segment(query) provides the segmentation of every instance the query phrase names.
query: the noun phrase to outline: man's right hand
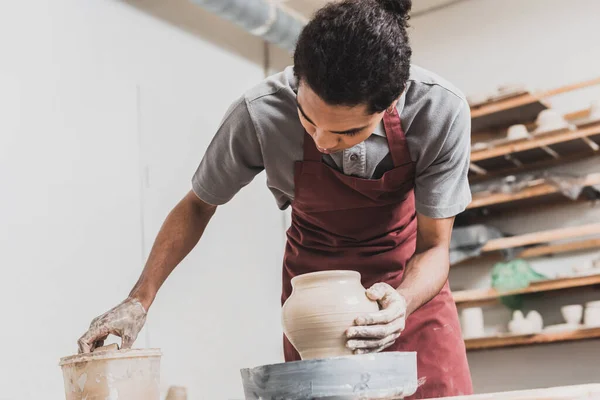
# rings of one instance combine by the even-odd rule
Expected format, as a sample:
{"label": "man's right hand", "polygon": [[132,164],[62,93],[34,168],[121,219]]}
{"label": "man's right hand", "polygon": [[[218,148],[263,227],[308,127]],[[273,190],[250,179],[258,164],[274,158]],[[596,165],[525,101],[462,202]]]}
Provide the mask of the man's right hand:
{"label": "man's right hand", "polygon": [[130,349],[145,323],[147,312],[139,301],[134,298],[128,298],[117,306],[92,320],[89,329],[78,341],[79,353],[91,353],[95,348],[103,346],[104,341],[110,333],[122,338],[121,349]]}

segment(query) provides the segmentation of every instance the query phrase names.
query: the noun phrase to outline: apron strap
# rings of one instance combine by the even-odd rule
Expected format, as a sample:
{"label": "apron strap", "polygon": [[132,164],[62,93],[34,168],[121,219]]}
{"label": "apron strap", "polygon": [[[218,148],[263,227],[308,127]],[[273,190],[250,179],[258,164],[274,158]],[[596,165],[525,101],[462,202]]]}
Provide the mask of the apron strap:
{"label": "apron strap", "polygon": [[395,168],[411,161],[410,153],[408,147],[405,134],[402,128],[399,114],[395,106],[392,113],[384,112],[383,121],[389,148]]}
{"label": "apron strap", "polygon": [[311,136],[305,131],[303,149],[303,161],[310,161],[321,162],[323,154],[319,152]]}

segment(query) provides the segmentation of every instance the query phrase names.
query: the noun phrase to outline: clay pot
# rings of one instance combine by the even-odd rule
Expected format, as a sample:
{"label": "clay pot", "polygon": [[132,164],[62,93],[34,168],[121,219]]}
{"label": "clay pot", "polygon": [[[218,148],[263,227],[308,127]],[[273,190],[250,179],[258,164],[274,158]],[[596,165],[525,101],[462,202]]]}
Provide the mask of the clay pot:
{"label": "clay pot", "polygon": [[166,397],[165,400],[187,400],[187,390],[185,387],[175,386],[171,386],[169,389]]}
{"label": "clay pot", "polygon": [[282,320],[284,332],[303,360],[351,355],[352,351],[346,347],[346,340],[345,331],[354,324],[354,320],[359,316],[369,313],[377,312],[379,308],[378,303],[369,299],[361,282],[359,273],[354,271],[324,271],[297,276],[292,279],[293,292],[284,305],[282,311]]}
{"label": "clay pot", "polygon": [[139,400],[159,400],[160,396],[159,383],[161,351],[157,349],[132,349],[130,350],[102,351],[89,354],[83,354],[62,358],[60,362],[63,373],[66,396],[66,400],[95,400],[116,399]]}

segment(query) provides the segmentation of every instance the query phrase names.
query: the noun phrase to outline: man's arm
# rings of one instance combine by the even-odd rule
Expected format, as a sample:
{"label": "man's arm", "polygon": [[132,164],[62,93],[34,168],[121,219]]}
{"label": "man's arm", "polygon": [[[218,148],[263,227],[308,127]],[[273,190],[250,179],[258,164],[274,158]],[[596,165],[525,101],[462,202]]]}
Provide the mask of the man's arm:
{"label": "man's arm", "polygon": [[191,190],[173,209],[169,214],[160,229],[142,273],[129,295],[129,298],[137,299],[147,311],[151,305],[160,287],[175,268],[189,253],[198,243],[217,207],[204,202]]}
{"label": "man's arm", "polygon": [[159,232],[140,278],[126,299],[120,304],[93,320],[88,331],[78,340],[79,352],[87,353],[102,345],[103,340],[110,334],[122,337],[122,348],[130,348],[144,325],[148,309],[153,302],[159,289],[176,266],[182,261],[198,242],[218,205],[226,204],[243,187],[264,169],[260,144],[243,95],[231,105],[218,129],[192,179],[192,190],[181,200],[169,214]]}
{"label": "man's arm", "polygon": [[449,270],[449,249],[454,217],[441,219],[434,219],[417,213],[417,233],[416,250],[414,255],[407,264],[402,280],[397,290],[406,300],[406,312],[407,316],[436,296],[441,290],[448,278]]}
{"label": "man's arm", "polygon": [[108,335],[113,334],[122,338],[122,348],[130,348],[145,323],[147,311],[153,302],[160,287],[175,268],[197,244],[217,207],[206,203],[198,198],[194,192],[190,191],[174,208],[169,214],[162,226],[158,234],[141,276],[126,300],[93,320],[88,331],[78,340],[79,353],[87,353],[102,345]]}

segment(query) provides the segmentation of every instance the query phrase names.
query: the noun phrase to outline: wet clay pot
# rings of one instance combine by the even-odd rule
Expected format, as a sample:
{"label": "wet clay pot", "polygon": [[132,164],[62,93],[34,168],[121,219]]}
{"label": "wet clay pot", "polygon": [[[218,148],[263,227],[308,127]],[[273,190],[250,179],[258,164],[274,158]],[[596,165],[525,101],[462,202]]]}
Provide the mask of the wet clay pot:
{"label": "wet clay pot", "polygon": [[291,281],[293,292],[284,305],[282,311],[282,322],[284,332],[303,360],[351,355],[352,351],[346,347],[345,331],[354,324],[354,320],[361,315],[378,311],[378,303],[369,299],[366,295],[365,288],[361,285],[360,274],[354,271],[323,271],[296,276]]}
{"label": "wet clay pot", "polygon": [[88,354],[83,354],[62,358],[59,364],[62,368],[66,395],[66,400],[159,400],[160,361],[161,353],[159,349],[132,349],[126,350],[101,351]]}

